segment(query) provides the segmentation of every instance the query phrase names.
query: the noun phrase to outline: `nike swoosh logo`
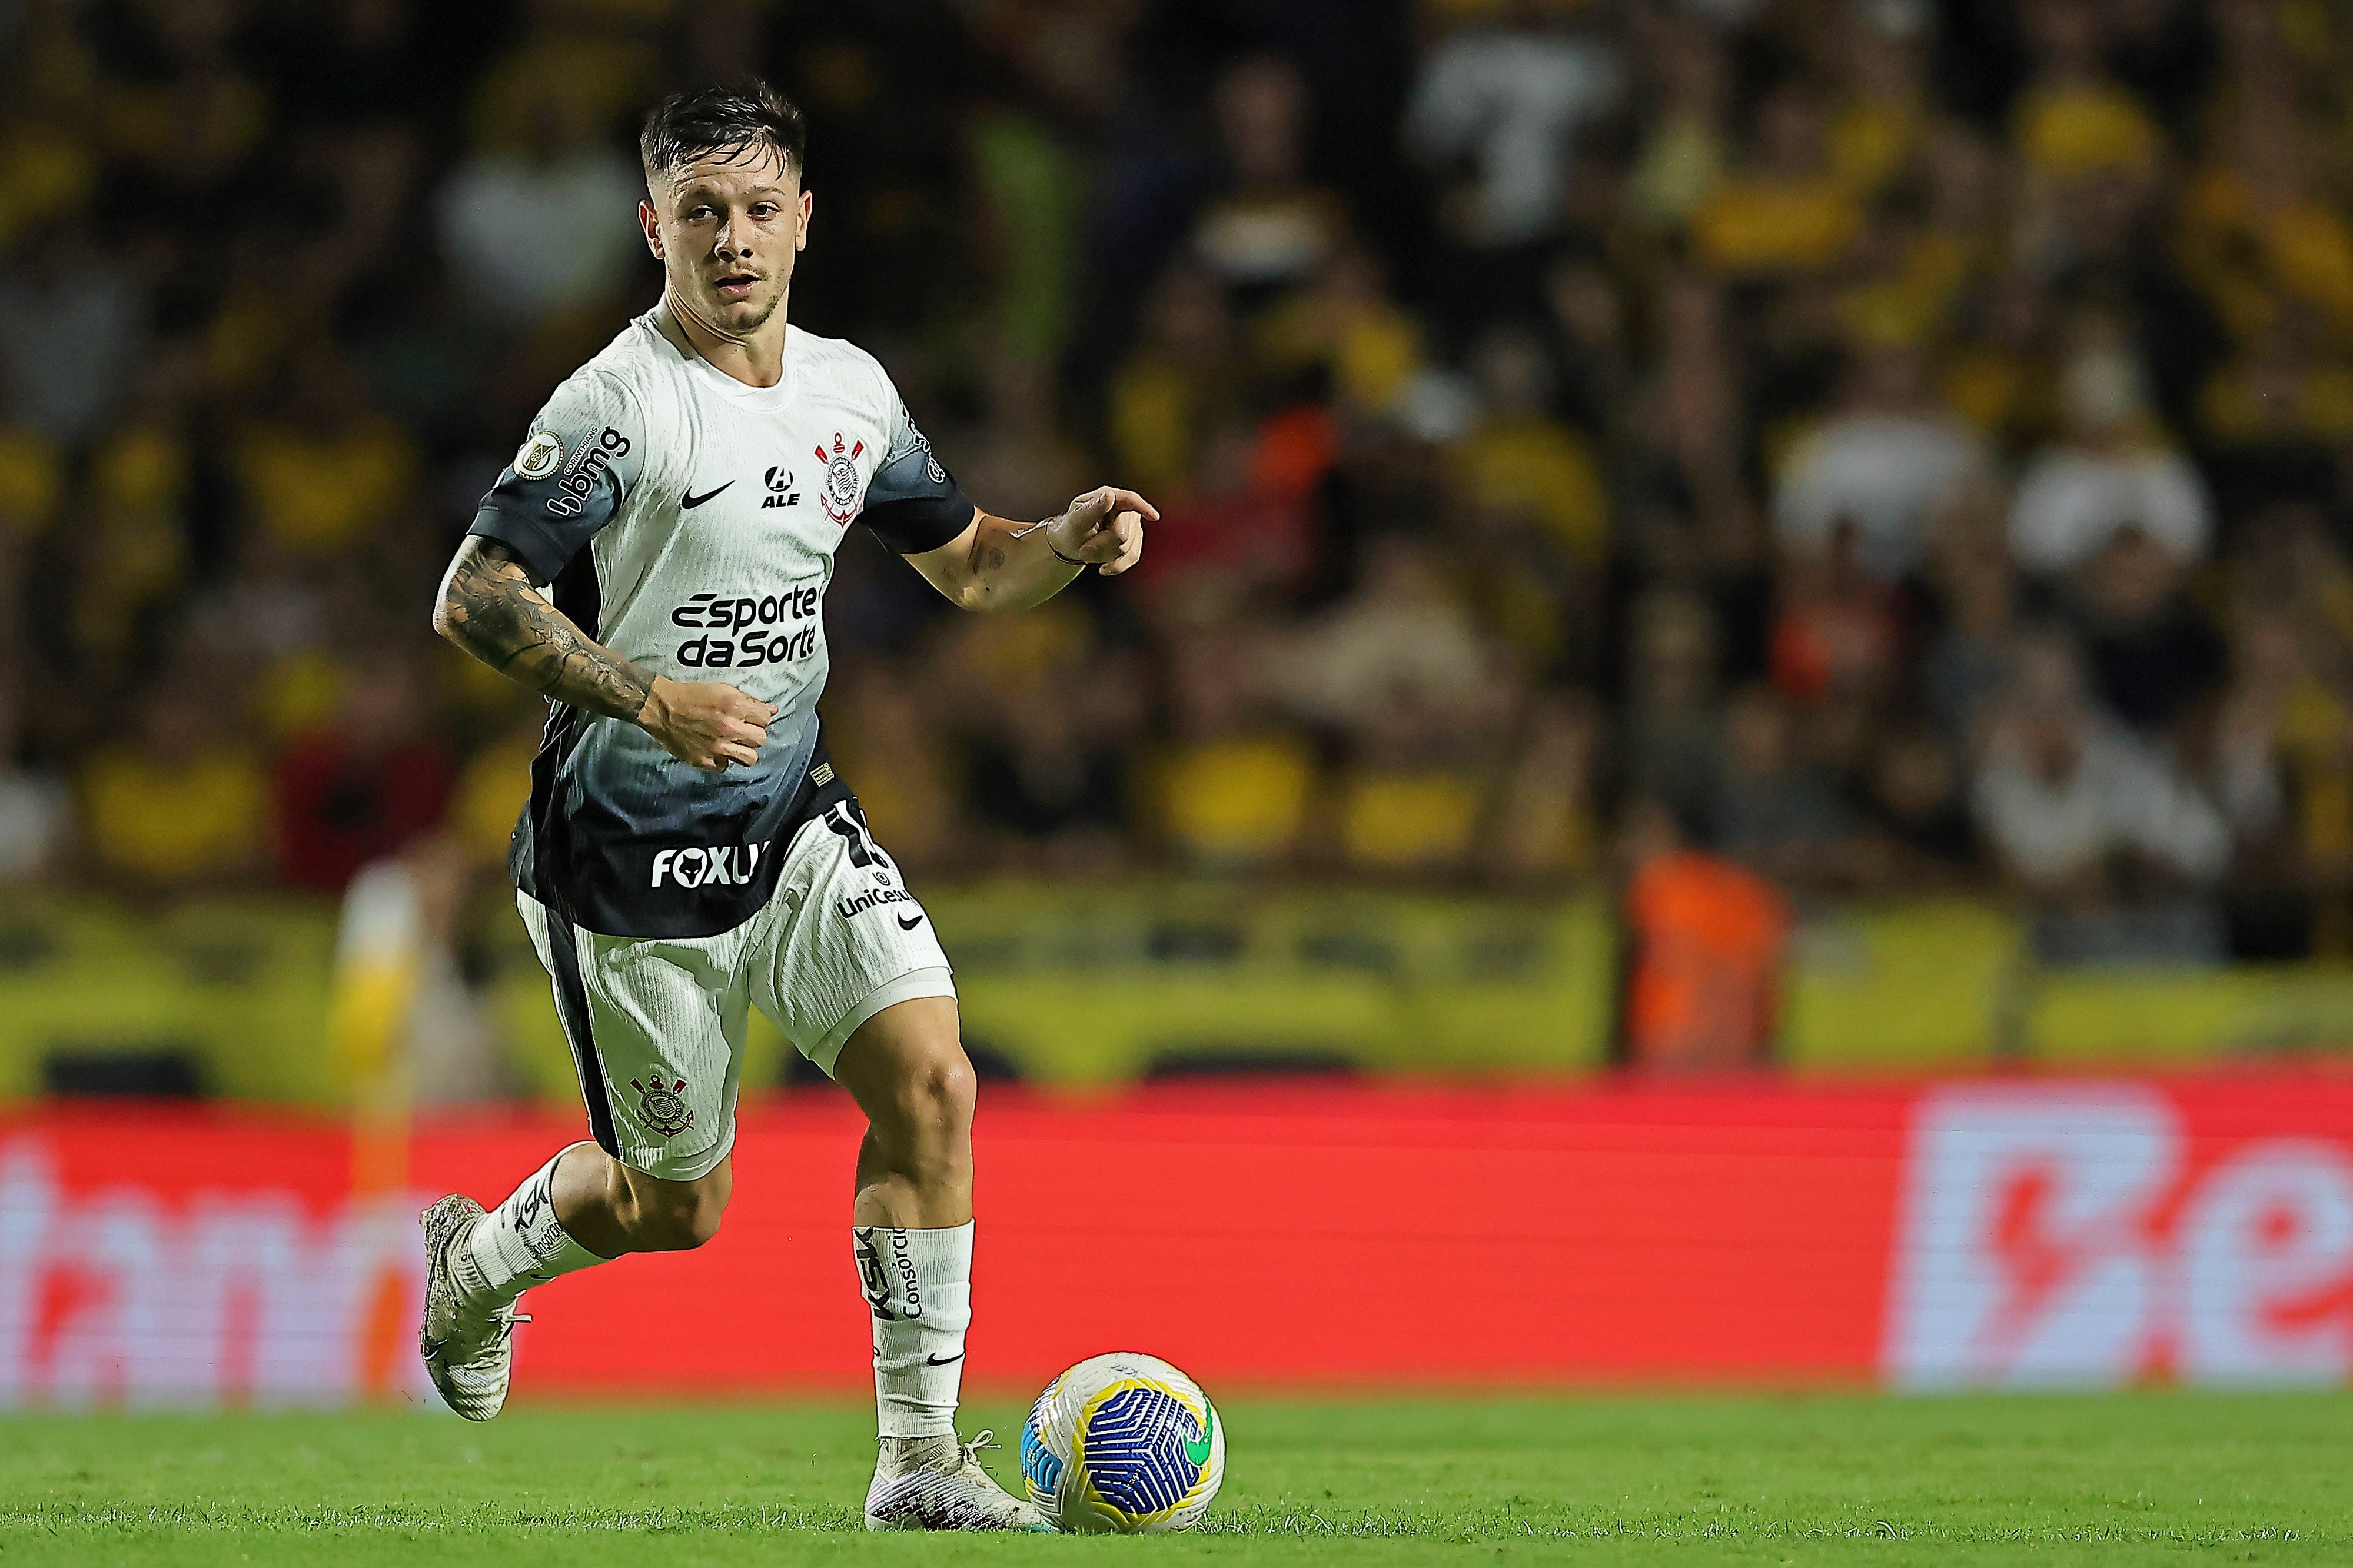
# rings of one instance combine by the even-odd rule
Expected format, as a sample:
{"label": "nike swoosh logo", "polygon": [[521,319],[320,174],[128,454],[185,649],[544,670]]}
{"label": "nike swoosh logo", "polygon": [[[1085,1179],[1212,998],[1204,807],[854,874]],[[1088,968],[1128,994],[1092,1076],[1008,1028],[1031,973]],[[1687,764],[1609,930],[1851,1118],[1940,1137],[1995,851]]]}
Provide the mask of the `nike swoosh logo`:
{"label": "nike swoosh logo", "polygon": [[683,510],[693,510],[732,487],[732,480],[699,496],[689,494],[683,496],[681,503]]}
{"label": "nike swoosh logo", "polygon": [[912,931],[921,924],[925,917],[919,914],[913,917],[901,916],[895,917],[902,931]]}
{"label": "nike swoosh logo", "polygon": [[926,1364],[934,1366],[943,1366],[954,1363],[962,1360],[966,1352],[959,1352],[955,1355],[947,1357],[927,1354]]}
{"label": "nike swoosh logo", "polygon": [[1183,1446],[1188,1461],[1198,1468],[1208,1465],[1211,1453],[1216,1419],[1214,1408],[1205,1402],[1205,1420],[1200,1439],[1197,1442],[1189,1439],[1184,1441]]}

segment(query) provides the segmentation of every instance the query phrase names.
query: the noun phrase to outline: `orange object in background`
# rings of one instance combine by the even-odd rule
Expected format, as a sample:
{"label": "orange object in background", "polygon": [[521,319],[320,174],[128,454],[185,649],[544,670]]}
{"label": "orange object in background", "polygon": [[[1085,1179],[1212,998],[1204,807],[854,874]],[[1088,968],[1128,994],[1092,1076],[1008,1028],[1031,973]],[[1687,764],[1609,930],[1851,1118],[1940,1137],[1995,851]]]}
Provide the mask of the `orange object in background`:
{"label": "orange object in background", "polygon": [[1778,973],[1790,923],[1788,907],[1772,886],[1735,861],[1680,849],[1651,858],[1631,878],[1625,902],[1631,953],[1623,1020],[1626,1058],[1635,1067],[1674,1071],[1735,1068],[1764,1065],[1770,1049],[1778,1005]]}

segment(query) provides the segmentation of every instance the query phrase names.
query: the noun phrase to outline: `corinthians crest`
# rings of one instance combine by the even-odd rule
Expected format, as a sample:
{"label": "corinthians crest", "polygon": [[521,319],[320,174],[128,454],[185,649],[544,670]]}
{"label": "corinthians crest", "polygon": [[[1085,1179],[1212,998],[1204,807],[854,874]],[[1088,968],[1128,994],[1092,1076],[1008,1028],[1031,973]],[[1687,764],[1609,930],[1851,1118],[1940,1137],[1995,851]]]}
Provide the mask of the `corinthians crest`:
{"label": "corinthians crest", "polygon": [[828,516],[846,528],[856,516],[862,484],[856,462],[865,450],[862,440],[845,447],[845,437],[839,430],[833,437],[830,453],[821,445],[816,448],[816,456],[822,466],[821,503]]}
{"label": "corinthians crest", "polygon": [[650,1089],[633,1078],[629,1086],[638,1092],[640,1119],[649,1130],[666,1140],[693,1125],[693,1112],[680,1096],[687,1082],[681,1078],[665,1089],[658,1073]]}

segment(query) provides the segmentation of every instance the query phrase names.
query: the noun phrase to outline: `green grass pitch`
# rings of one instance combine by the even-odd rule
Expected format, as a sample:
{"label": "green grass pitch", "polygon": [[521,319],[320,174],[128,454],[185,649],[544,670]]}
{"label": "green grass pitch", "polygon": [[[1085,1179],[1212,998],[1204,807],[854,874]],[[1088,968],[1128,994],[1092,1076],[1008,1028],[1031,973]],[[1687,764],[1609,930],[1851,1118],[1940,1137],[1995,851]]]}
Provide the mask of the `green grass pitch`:
{"label": "green grass pitch", "polygon": [[[856,1528],[871,1453],[871,1410],[840,1404],[698,1407],[519,1407],[488,1426],[392,1411],[343,1415],[26,1416],[0,1419],[0,1568],[100,1564],[564,1564],[570,1568],[819,1562],[946,1564],[1219,1562],[1246,1564],[1567,1562],[1696,1564],[2353,1562],[2353,1395],[2148,1394],[2119,1396],[1920,1399],[1799,1395],[1295,1401],[1236,1398],[1223,1407],[1230,1442],[1228,1483],[1200,1531],[1162,1539],[870,1537]],[[968,1407],[969,1424],[1018,1433],[1017,1408]],[[999,1478],[1018,1481],[1009,1450],[988,1456]]]}

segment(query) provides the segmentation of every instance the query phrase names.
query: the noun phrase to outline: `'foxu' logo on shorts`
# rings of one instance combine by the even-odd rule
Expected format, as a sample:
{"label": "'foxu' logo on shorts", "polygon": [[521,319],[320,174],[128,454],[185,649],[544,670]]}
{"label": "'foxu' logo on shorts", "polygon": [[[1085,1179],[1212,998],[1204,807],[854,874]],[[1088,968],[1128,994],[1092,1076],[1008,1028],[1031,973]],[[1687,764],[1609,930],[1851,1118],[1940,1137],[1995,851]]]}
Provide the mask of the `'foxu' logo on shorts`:
{"label": "'foxu' logo on shorts", "polygon": [[653,858],[650,886],[658,889],[664,886],[666,878],[673,885],[683,889],[724,885],[749,884],[765,844],[754,844],[704,848],[697,847],[658,850]]}

